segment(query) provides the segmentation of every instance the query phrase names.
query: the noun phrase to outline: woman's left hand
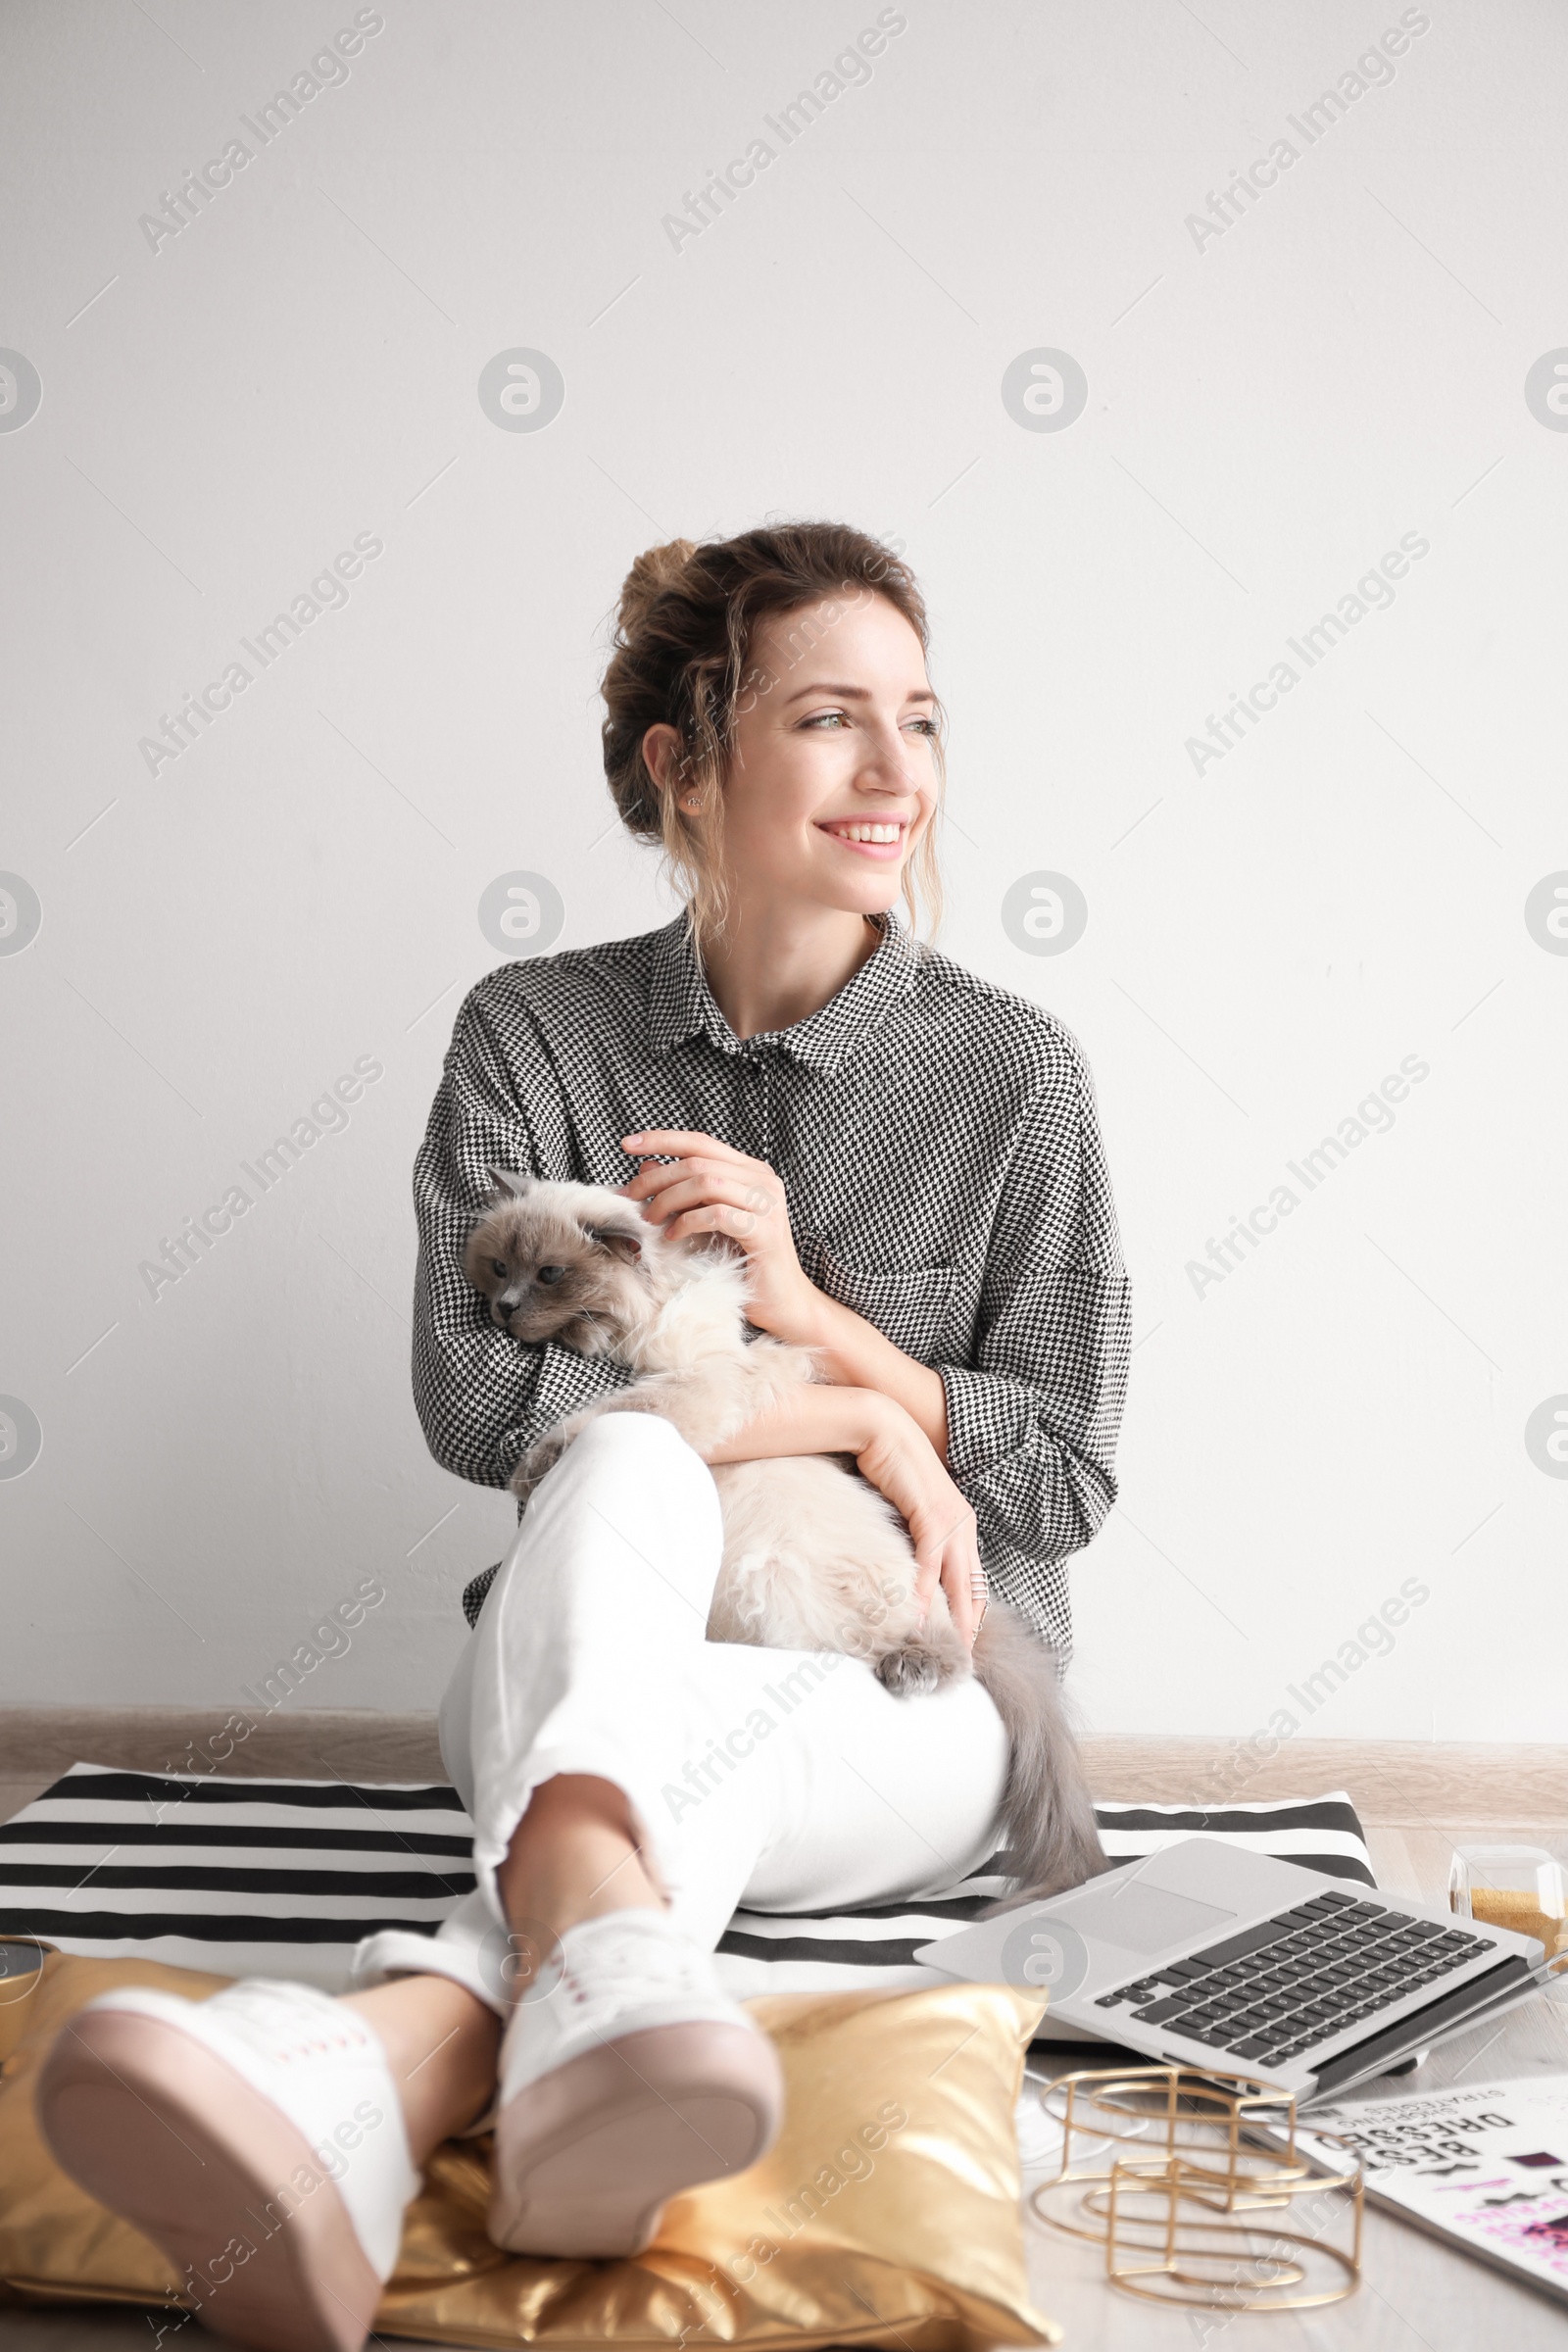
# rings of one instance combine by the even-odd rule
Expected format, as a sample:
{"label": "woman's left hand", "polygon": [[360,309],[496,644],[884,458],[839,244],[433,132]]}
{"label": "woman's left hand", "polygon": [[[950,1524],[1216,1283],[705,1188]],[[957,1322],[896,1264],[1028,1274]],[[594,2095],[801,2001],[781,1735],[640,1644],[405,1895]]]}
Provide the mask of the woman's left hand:
{"label": "woman's left hand", "polygon": [[668,1165],[648,1161],[621,1190],[626,1197],[643,1201],[645,1215],[661,1223],[671,1240],[713,1232],[731,1239],[746,1254],[749,1271],[749,1320],[778,1338],[808,1346],[820,1296],[802,1269],[795,1250],[783,1181],[771,1167],[708,1135],[689,1131],[655,1130],[634,1132],[621,1139],[621,1148],[635,1157],[649,1152],[667,1155]]}

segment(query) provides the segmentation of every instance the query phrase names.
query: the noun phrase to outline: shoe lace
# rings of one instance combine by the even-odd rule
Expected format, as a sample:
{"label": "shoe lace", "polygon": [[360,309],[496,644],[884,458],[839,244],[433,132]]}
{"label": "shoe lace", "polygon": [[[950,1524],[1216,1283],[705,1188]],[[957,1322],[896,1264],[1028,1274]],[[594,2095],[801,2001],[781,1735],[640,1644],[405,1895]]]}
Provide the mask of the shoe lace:
{"label": "shoe lace", "polygon": [[627,2008],[647,2000],[690,1995],[711,1998],[714,1991],[706,1958],[683,1940],[672,1937],[663,1928],[629,1922],[612,1935],[599,1934],[588,1947],[573,1953],[563,1947],[557,1988],[570,2005],[574,2021],[590,2031],[601,2021],[608,2023]]}
{"label": "shoe lace", "polygon": [[[368,2045],[363,2022],[340,2003],[328,1997],[301,2002],[300,1989],[258,1979],[235,1984],[221,2011],[226,2026],[265,2058],[283,2063],[351,2051],[359,2053]],[[312,2013],[308,2020],[300,2013],[307,2005]]]}

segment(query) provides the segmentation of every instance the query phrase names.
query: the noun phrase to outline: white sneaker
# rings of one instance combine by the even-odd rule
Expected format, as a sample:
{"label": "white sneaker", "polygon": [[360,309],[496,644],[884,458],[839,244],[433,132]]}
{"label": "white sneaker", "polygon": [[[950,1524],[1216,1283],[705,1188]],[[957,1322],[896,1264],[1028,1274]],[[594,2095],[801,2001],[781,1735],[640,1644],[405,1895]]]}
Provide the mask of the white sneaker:
{"label": "white sneaker", "polygon": [[405,2208],[422,2184],[410,2157],[399,2095],[381,2040],[359,2012],[309,1985],[249,1978],[202,2001],[136,1986],[100,1995],[62,2027],[40,2076],[36,2104],[43,2133],[57,2160],[89,2193],[141,2230],[179,2268],[208,2329],[268,2352],[359,2352],[397,2259]]}
{"label": "white sneaker", "polygon": [[771,2145],[783,2118],[783,2079],[772,2043],[719,1988],[711,1961],[659,1911],[630,1908],[588,1920],[564,1932],[551,1969],[514,2007],[503,2042],[489,2233],[500,2246],[528,2254],[587,2258],[623,2256],[642,2250],[655,2234],[664,2202],[684,2188],[748,2168]]}

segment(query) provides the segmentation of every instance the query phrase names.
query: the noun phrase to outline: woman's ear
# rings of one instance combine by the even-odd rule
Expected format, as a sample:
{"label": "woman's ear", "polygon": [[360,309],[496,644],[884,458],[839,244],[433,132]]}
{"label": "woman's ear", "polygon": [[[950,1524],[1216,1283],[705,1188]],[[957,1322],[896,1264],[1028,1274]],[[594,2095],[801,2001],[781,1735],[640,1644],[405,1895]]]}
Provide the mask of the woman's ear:
{"label": "woman's ear", "polygon": [[494,1197],[499,1200],[525,1197],[536,1181],[533,1177],[488,1165],[486,1171],[491,1183]]}
{"label": "woman's ear", "polygon": [[644,763],[662,793],[674,790],[678,779],[678,760],[682,746],[678,729],[666,722],[657,722],[645,732],[641,746]]}

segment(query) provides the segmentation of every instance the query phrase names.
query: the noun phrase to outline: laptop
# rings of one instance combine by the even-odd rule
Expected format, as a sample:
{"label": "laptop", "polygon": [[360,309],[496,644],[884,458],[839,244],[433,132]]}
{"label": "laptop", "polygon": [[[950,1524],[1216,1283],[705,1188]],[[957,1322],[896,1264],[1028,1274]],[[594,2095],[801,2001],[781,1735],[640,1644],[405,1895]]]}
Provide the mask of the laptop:
{"label": "laptop", "polygon": [[1426,2047],[1516,2003],[1548,1979],[1547,1956],[1539,1941],[1402,1898],[1392,1901],[1325,1874],[1195,1835],[1058,1895],[1020,1907],[917,1948],[913,1958],[944,1977],[1036,1988],[1050,1994],[1042,2037],[1102,2038],[1163,2063],[1253,2077],[1291,2092],[1302,2108],[1398,2066]]}

